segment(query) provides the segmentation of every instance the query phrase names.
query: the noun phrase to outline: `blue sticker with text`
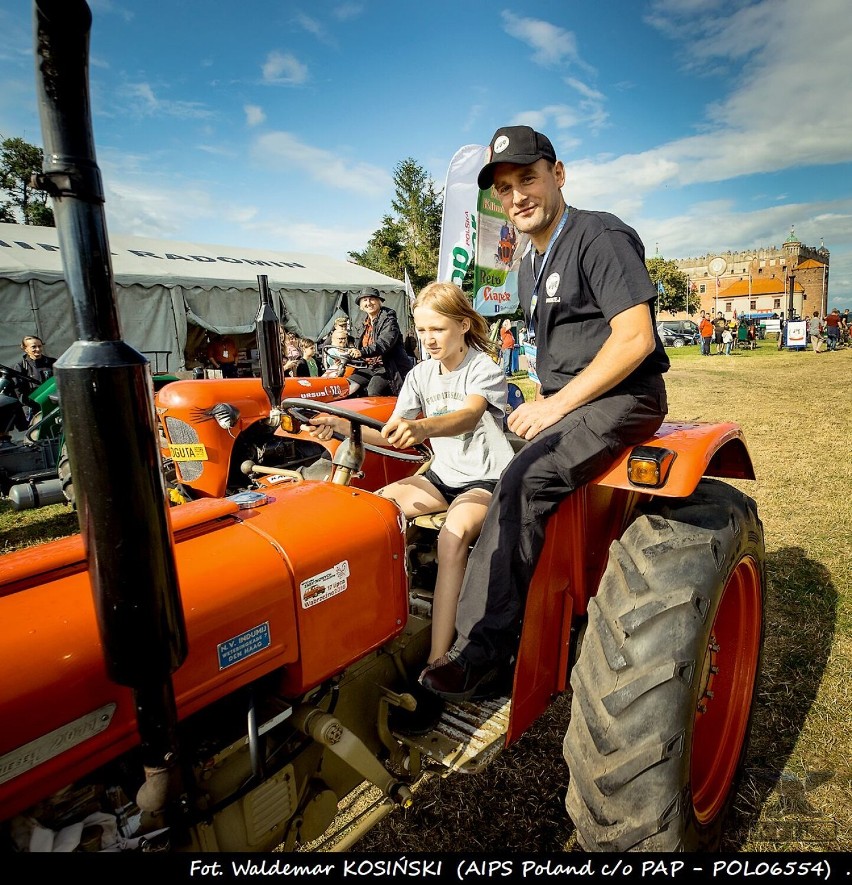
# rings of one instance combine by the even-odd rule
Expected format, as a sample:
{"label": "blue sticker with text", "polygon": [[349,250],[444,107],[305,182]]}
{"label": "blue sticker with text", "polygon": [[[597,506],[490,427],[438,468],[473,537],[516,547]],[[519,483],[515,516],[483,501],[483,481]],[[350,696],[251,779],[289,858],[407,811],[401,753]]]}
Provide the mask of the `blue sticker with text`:
{"label": "blue sticker with text", "polygon": [[217,645],[220,671],[269,647],[271,640],[270,636],[269,621],[252,628],[233,638]]}

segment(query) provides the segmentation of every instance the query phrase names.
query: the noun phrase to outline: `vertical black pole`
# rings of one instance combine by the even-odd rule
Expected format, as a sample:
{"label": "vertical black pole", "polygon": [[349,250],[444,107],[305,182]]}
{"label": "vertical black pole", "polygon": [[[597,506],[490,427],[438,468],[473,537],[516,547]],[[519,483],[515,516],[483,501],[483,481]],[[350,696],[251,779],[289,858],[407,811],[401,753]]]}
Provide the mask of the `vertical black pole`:
{"label": "vertical black pole", "polygon": [[55,368],[80,522],[109,678],[133,688],[146,775],[154,772],[174,793],[177,757],[176,712],[171,675],[186,657],[186,643],[157,437],[149,363],[121,339],[103,205],[103,187],[95,156],[88,88],[88,50],[91,14],[84,0],[35,0],[36,78],[44,146],[44,168],[36,182],[52,196],[65,279],[72,300],[77,339],[58,360]]}

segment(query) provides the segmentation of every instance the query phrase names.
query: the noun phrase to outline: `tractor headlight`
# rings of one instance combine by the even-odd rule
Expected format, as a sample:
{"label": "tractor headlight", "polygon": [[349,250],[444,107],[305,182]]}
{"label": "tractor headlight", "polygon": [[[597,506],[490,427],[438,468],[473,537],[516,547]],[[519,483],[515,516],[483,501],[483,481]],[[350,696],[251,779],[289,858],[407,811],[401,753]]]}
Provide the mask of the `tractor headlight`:
{"label": "tractor headlight", "polygon": [[210,409],[210,414],[223,429],[229,429],[235,426],[238,422],[240,417],[240,413],[238,409],[232,405],[227,403],[218,403]]}

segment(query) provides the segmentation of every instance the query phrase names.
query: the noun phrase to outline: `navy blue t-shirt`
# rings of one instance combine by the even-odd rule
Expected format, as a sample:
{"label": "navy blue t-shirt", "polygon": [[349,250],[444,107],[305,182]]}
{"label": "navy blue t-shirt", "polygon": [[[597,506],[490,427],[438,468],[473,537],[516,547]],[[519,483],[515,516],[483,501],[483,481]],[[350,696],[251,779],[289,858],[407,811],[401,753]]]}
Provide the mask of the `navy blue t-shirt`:
{"label": "navy blue t-shirt", "polygon": [[[656,348],[618,388],[628,390],[632,381],[667,372],[670,363],[656,330],[655,313],[656,292],[644,262],[644,247],[636,231],[611,214],[570,208],[567,220],[551,251],[540,281],[534,326],[537,350],[536,369],[544,396],[555,393],[588,366],[611,334],[609,320],[626,309],[642,303],[648,303],[656,342]],[[537,272],[542,258],[532,249],[523,259],[519,273],[519,298],[529,326],[531,301],[534,283],[533,258]]]}

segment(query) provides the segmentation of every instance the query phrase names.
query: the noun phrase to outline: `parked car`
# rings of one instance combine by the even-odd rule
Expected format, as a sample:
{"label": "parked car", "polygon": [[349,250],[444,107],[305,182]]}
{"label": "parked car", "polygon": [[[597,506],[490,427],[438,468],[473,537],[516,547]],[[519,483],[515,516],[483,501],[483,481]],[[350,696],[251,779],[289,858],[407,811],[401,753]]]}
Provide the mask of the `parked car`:
{"label": "parked car", "polygon": [[658,333],[665,347],[682,347],[686,345],[696,345],[700,343],[700,336],[698,332],[684,331],[674,331],[663,324],[658,324],[657,329]]}

